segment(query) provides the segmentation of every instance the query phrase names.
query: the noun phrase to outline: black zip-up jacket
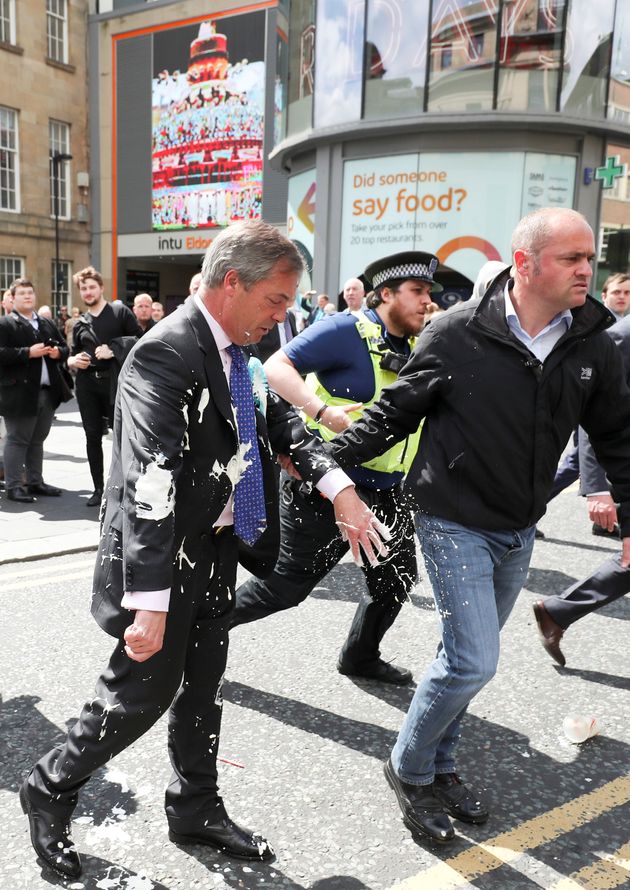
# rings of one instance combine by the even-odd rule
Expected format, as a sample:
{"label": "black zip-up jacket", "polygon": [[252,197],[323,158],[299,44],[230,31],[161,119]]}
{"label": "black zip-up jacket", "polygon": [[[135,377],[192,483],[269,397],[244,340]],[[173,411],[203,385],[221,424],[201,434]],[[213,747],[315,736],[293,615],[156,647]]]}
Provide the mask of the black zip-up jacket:
{"label": "black zip-up jacket", "polygon": [[331,442],[333,455],[343,467],[369,460],[410,434],[426,416],[419,449],[408,474],[406,486],[421,511],[468,526],[489,530],[523,529],[537,522],[544,513],[548,496],[560,456],[573,430],[580,424],[589,434],[597,456],[612,483],[615,500],[620,504],[619,516],[622,534],[630,537],[630,391],[626,383],[619,350],[604,331],[614,320],[610,313],[592,297],[573,311],[573,322],[542,365],[510,331],[505,318],[504,289],[509,274],[505,271],[493,282],[480,302],[463,303],[431,322],[421,335],[415,350],[396,382],[383,390],[380,398],[360,419]]}

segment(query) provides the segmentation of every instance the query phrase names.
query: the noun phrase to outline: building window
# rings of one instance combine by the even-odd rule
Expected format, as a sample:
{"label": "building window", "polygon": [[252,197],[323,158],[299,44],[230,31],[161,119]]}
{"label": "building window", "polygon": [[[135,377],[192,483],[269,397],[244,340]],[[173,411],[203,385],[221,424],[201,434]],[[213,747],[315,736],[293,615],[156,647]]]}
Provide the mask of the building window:
{"label": "building window", "polygon": [[62,63],[68,63],[67,40],[67,0],[46,0],[47,39],[48,55],[49,59]]}
{"label": "building window", "polygon": [[57,314],[62,306],[70,306],[71,302],[70,284],[71,278],[71,263],[60,259],[58,263],[52,259],[51,266],[51,295],[53,314]]}
{"label": "building window", "polygon": [[0,295],[4,293],[17,278],[23,277],[24,273],[24,258],[4,256],[0,256]]}
{"label": "building window", "polygon": [[[58,218],[63,219],[70,219],[70,168],[68,159],[53,163],[54,154],[70,155],[70,125],[59,121],[49,120],[50,182],[51,208],[51,216],[56,217],[55,198],[55,191],[57,187],[58,207]],[[57,181],[55,184],[55,173]]]}
{"label": "building window", "polygon": [[451,44],[444,44],[441,49],[441,66],[442,70],[452,67],[453,61],[453,53]]}
{"label": "building window", "polygon": [[18,118],[15,110],[0,106],[0,210],[19,211],[19,186],[18,131],[17,132]]}
{"label": "building window", "polygon": [[0,41],[5,43],[14,44],[16,39],[15,32],[15,4],[14,0],[0,0]]}

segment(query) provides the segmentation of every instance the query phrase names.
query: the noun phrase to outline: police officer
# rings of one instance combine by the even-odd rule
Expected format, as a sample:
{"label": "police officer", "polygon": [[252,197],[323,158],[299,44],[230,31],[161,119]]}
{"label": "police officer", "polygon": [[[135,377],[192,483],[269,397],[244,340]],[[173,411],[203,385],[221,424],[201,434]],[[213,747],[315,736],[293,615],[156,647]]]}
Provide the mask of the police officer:
{"label": "police officer", "polygon": [[[304,411],[308,425],[328,441],[345,428],[377,399],[383,387],[394,381],[410,355],[416,336],[423,327],[425,309],[431,302],[431,291],[443,289],[433,279],[439,262],[433,255],[420,252],[403,252],[372,263],[364,273],[374,291],[368,308],[357,315],[339,313],[312,326],[276,353],[264,364],[271,387],[287,400]],[[412,680],[411,672],[381,659],[380,643],[418,579],[411,508],[402,492],[402,479],[416,451],[419,431],[380,457],[348,471],[359,494],[392,533],[388,558],[378,564],[362,566],[370,598],[361,600],[339,659],[338,668],[342,674],[365,677],[402,686]],[[329,503],[307,485],[295,479],[284,480],[281,502],[281,550],[274,572],[264,581],[252,578],[237,590],[232,626],[250,622],[299,604],[340,560],[348,548],[337,527]]]}

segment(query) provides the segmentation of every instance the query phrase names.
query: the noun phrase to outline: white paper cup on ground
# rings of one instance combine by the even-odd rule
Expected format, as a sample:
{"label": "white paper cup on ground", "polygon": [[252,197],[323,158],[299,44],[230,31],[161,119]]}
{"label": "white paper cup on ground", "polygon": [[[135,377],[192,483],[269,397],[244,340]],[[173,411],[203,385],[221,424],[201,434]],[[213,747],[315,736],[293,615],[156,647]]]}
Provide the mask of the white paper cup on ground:
{"label": "white paper cup on ground", "polygon": [[568,715],[563,722],[563,730],[566,737],[572,744],[580,744],[598,733],[598,728],[596,718],[577,715]]}

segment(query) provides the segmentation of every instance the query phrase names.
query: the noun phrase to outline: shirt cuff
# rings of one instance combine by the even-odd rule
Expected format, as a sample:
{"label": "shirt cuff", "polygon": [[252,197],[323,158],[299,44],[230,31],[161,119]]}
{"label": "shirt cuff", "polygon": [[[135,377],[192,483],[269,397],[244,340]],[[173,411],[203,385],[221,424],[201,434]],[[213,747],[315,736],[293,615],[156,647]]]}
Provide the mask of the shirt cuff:
{"label": "shirt cuff", "polygon": [[610,495],[610,491],[606,490],[607,491],[601,491],[591,492],[585,493],[584,497],[592,497],[597,496]]}
{"label": "shirt cuff", "polygon": [[121,602],[122,607],[128,609],[136,611],[141,610],[161,612],[168,612],[170,597],[170,588],[156,591],[125,592]]}
{"label": "shirt cuff", "polygon": [[326,498],[332,502],[339,493],[344,489],[351,486],[354,487],[354,483],[341,468],[336,468],[329,471],[316,483],[316,487]]}

